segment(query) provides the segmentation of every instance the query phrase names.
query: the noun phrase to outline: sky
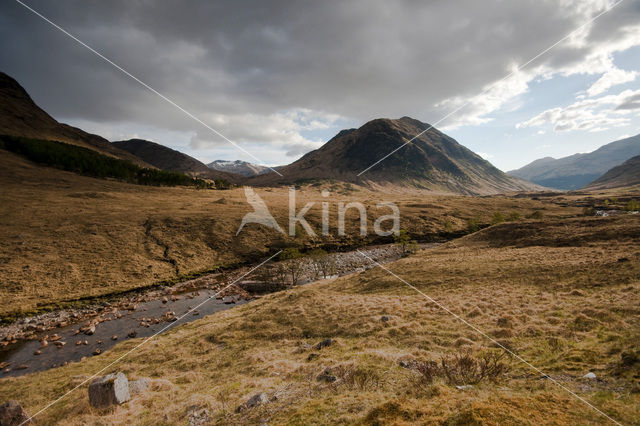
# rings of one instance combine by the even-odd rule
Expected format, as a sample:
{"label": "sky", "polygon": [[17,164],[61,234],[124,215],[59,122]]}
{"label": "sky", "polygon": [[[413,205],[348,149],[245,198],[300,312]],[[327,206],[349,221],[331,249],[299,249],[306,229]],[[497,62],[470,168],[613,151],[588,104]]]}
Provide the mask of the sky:
{"label": "sky", "polygon": [[326,142],[341,129],[358,127],[372,119],[409,116],[433,125],[507,172],[544,156],[559,157],[592,150],[612,141],[640,133],[640,0],[624,0],[590,23],[592,19],[616,3],[608,0],[436,0],[430,1],[368,0],[300,2],[282,1],[152,1],[21,0],[251,154],[245,153],[14,0],[0,1],[0,69],[18,80],[40,106],[57,119],[113,140],[141,138],[161,143],[205,161],[238,159],[269,165],[287,164]]}

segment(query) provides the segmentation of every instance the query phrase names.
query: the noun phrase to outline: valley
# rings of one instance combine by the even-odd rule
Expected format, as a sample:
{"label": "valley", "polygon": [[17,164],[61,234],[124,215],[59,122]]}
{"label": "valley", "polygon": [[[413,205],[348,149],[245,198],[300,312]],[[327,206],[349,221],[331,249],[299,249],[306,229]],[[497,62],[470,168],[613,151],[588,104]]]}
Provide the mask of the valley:
{"label": "valley", "polygon": [[[524,223],[503,223],[386,265],[390,271],[486,333],[493,341],[479,334],[379,266],[355,274],[285,290],[167,331],[127,357],[117,368],[131,378],[148,377],[151,388],[128,403],[105,412],[90,408],[81,388],[42,414],[41,421],[77,424],[96,423],[116,417],[124,422],[154,423],[158,409],[163,411],[166,422],[183,423],[203,414],[210,423],[302,422],[387,423],[405,424],[434,422],[544,423],[549,412],[562,423],[602,424],[603,416],[558,387],[558,382],[618,421],[632,424],[638,417],[638,356],[639,304],[640,226],[637,216],[627,215],[605,218],[572,218]],[[0,392],[20,401],[32,413],[137,345],[141,339],[130,339],[99,355],[44,372],[0,380]],[[545,373],[548,377],[508,356],[499,361],[507,366],[504,375],[469,383],[426,374],[421,363],[457,355],[476,357],[497,351],[494,341],[512,350]],[[264,392],[268,402],[249,410],[235,410],[251,395]],[[317,344],[330,338],[325,347]],[[582,377],[593,372],[595,379]]]}
{"label": "valley", "polygon": [[[148,187],[82,176],[36,165],[6,151],[0,158],[0,178],[3,182],[0,209],[5,220],[0,225],[0,235],[5,242],[0,248],[0,271],[6,282],[0,289],[0,300],[11,301],[0,305],[0,315],[7,320],[38,312],[81,304],[84,299],[188,279],[192,275],[260,260],[284,247],[314,248],[320,246],[332,250],[390,241],[380,241],[372,231],[365,240],[358,235],[358,217],[354,209],[346,215],[346,236],[336,236],[337,222],[336,203],[361,201],[371,213],[373,219],[380,214],[374,205],[383,200],[396,202],[401,212],[401,226],[412,238],[422,242],[444,241],[491,223],[496,211],[506,217],[513,213],[522,219],[538,211],[546,218],[578,216],[588,201],[571,205],[563,196],[536,197],[500,196],[482,198],[436,195],[422,196],[412,192],[389,194],[382,200],[374,191],[337,182],[302,187],[298,195],[298,203],[316,202],[305,218],[316,230],[321,228],[321,191],[326,188],[333,194],[330,219],[331,235],[311,237],[303,232],[294,239],[258,225],[249,225],[236,238],[235,234],[244,214],[251,210],[241,188],[219,191],[184,188]],[[278,221],[285,226],[287,215],[288,192],[286,188],[267,188],[259,192]]]}
{"label": "valley", "polygon": [[[155,142],[137,138],[113,142],[59,122],[37,106],[22,87],[5,73],[0,78],[0,217],[0,425],[18,406],[42,424],[443,424],[640,424],[640,191],[636,136],[610,143],[592,153],[556,159],[542,158],[509,175],[440,130],[411,117],[371,119],[355,129],[345,129],[292,163],[272,169],[238,160],[205,162]],[[375,162],[395,149],[388,161]]]}

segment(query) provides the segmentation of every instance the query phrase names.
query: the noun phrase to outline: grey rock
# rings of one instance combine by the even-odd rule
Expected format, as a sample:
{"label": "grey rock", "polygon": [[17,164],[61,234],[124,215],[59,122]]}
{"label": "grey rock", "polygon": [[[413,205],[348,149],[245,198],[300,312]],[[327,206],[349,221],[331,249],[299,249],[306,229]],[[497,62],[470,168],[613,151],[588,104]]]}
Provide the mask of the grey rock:
{"label": "grey rock", "polygon": [[114,405],[122,404],[130,399],[129,385],[126,377],[123,373],[119,372],[115,374],[111,374],[95,379],[89,386],[89,402],[93,407],[104,408]]}
{"label": "grey rock", "polygon": [[332,374],[332,372],[330,368],[326,368],[317,376],[317,380],[323,382],[332,383],[337,381],[337,377],[336,376]]}
{"label": "grey rock", "polygon": [[455,387],[460,390],[468,390],[473,389],[473,386],[471,385],[459,385]]}
{"label": "grey rock", "polygon": [[381,317],[381,321],[383,322],[387,322],[390,321],[391,317],[386,315],[385,315]]}
{"label": "grey rock", "polygon": [[583,378],[590,379],[595,379],[597,378],[595,374],[593,372],[589,372],[583,376]]}
{"label": "grey rock", "polygon": [[323,373],[317,376],[317,380],[320,381],[330,383],[336,382],[337,381],[337,377],[333,375],[329,374],[325,374]]}
{"label": "grey rock", "polygon": [[334,343],[333,339],[329,338],[322,341],[315,345],[315,349],[318,350],[320,350],[333,344]]}
{"label": "grey rock", "polygon": [[258,393],[253,396],[247,401],[236,409],[237,412],[241,412],[245,410],[250,409],[269,402],[268,396],[264,393]]}
{"label": "grey rock", "polygon": [[202,408],[197,406],[193,406],[189,408],[188,421],[189,426],[198,426],[208,424],[210,421],[210,411],[206,408]]}
{"label": "grey rock", "polygon": [[233,304],[235,303],[235,299],[234,298],[230,296],[226,296],[225,298],[224,296],[222,300],[224,304]]}
{"label": "grey rock", "polygon": [[17,426],[22,424],[26,422],[32,423],[28,415],[21,406],[18,401],[10,400],[0,406],[0,426]]}
{"label": "grey rock", "polygon": [[133,381],[128,382],[129,387],[129,391],[130,395],[133,395],[144,392],[149,388],[150,384],[150,383],[149,379],[145,378],[140,378],[140,379]]}

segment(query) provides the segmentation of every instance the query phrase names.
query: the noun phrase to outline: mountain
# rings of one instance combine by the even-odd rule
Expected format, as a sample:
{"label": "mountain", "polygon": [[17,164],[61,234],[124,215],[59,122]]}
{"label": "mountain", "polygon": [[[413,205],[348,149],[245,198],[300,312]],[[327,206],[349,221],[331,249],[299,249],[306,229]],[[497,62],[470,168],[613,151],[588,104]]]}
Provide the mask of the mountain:
{"label": "mountain", "polygon": [[15,80],[6,74],[0,71],[0,134],[14,136],[57,141],[80,146],[91,149],[106,155],[129,161],[144,167],[150,167],[150,165],[128,152],[121,150],[114,146],[106,139],[65,124],[60,123],[35,104],[23,87]]}
{"label": "mountain", "polygon": [[226,179],[232,182],[236,182],[240,180],[241,176],[234,174],[210,169],[207,165],[188,155],[160,144],[150,141],[139,139],[133,139],[125,141],[116,141],[111,143],[116,147],[132,154],[157,168],[173,171],[186,173],[197,177],[213,179]]}
{"label": "mountain", "polygon": [[507,175],[479,156],[435,128],[431,128],[411,142],[360,176],[358,174],[430,126],[407,116],[396,120],[383,118],[373,120],[356,129],[343,130],[320,148],[308,153],[292,164],[279,168],[282,176],[272,173],[248,179],[248,183],[256,185],[270,185],[324,179],[334,179],[374,187],[408,187],[439,192],[473,195],[490,194],[513,191],[542,189],[540,187]]}
{"label": "mountain", "polygon": [[622,164],[611,169],[597,179],[586,186],[585,189],[607,189],[631,186],[640,185],[640,155],[638,155],[629,159]]}
{"label": "mountain", "polygon": [[508,174],[548,187],[569,190],[578,189],[590,183],[612,168],[635,156],[640,155],[640,135],[627,138],[610,143],[590,153],[582,154],[576,154],[558,159],[547,157],[537,160],[517,170],[509,171]]}
{"label": "mountain", "polygon": [[260,175],[268,173],[272,170],[268,167],[259,165],[239,160],[231,161],[221,160],[217,160],[208,164],[207,166],[212,169],[237,174],[248,177]]}

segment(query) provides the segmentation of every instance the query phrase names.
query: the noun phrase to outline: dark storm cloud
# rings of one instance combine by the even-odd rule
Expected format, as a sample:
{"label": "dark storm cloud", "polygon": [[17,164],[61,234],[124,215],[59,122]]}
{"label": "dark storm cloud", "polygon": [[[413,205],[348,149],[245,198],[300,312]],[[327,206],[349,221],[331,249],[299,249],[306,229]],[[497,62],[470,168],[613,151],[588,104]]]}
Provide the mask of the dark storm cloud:
{"label": "dark storm cloud", "polygon": [[[225,2],[75,1],[68,0],[53,2],[31,1],[27,3],[179,104],[230,133],[231,138],[248,139],[245,132],[250,120],[235,126],[233,118],[249,113],[259,117],[257,124],[280,112],[303,108],[347,117],[359,121],[382,116],[397,117],[408,114],[432,123],[448,111],[434,106],[443,100],[477,94],[484,86],[503,77],[512,65],[528,60],[603,9],[602,5],[576,1],[409,1]],[[137,122],[169,129],[196,131],[201,127],[12,0],[0,3],[0,69],[17,78],[43,107],[57,117],[102,122]],[[572,68],[602,46],[622,39],[627,28],[640,22],[639,2],[627,1],[597,21],[581,46],[563,44],[532,65],[553,69]]]}

